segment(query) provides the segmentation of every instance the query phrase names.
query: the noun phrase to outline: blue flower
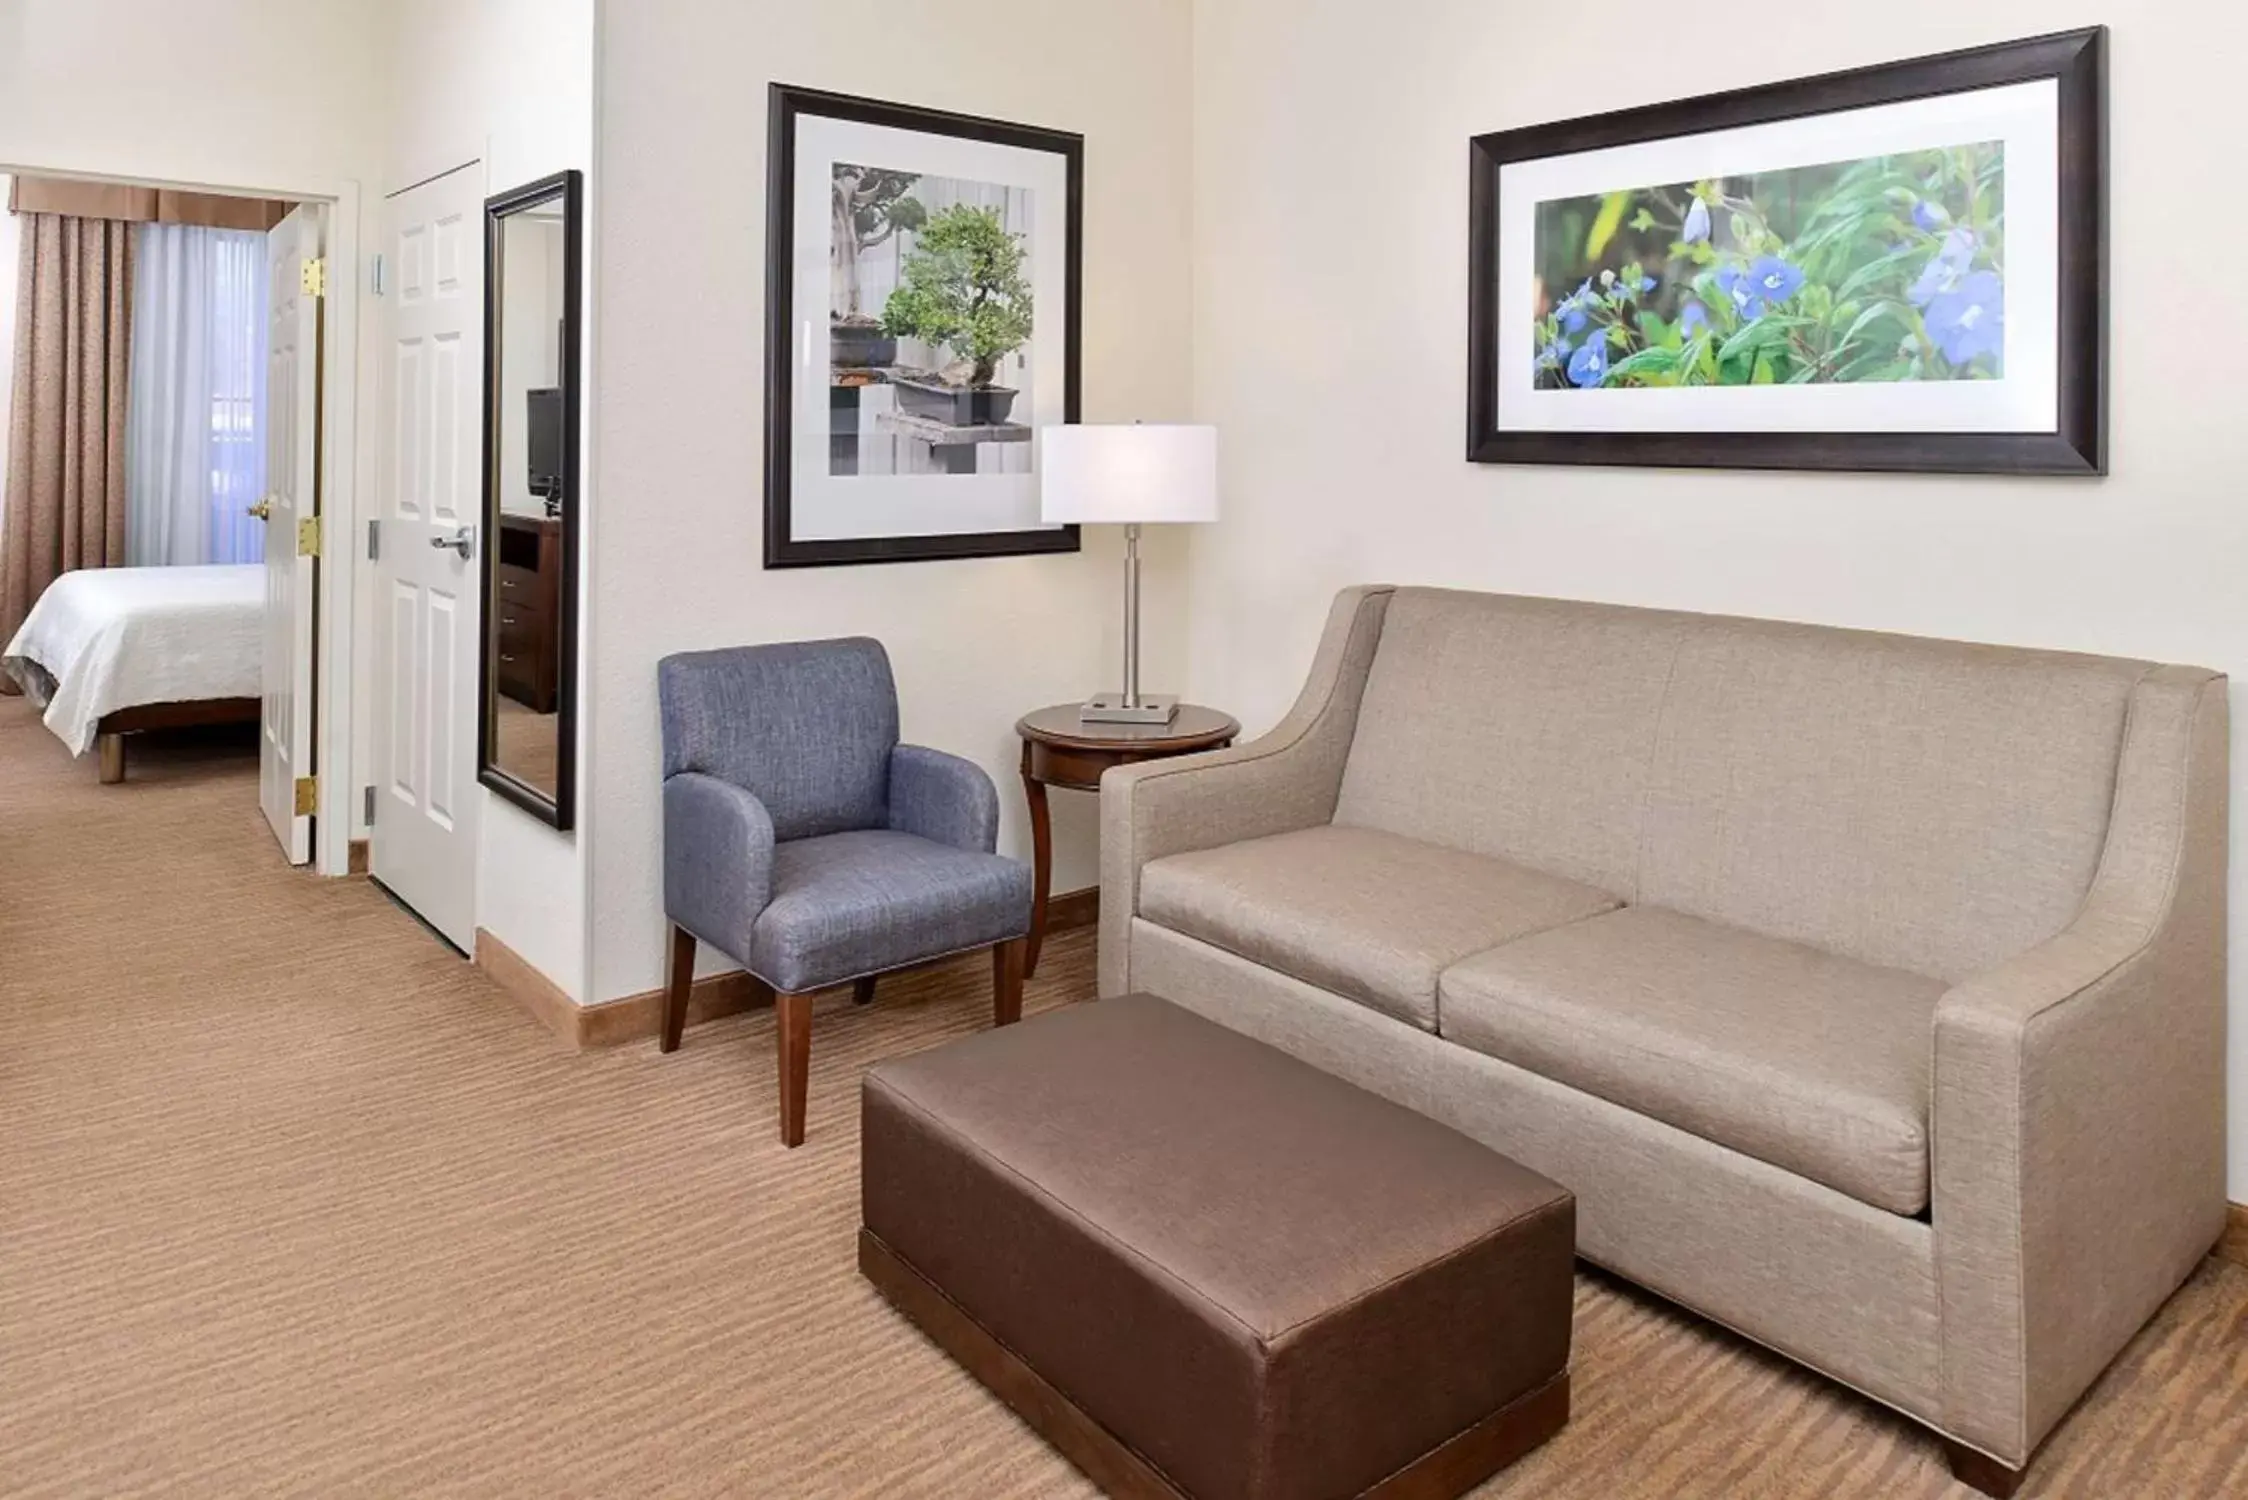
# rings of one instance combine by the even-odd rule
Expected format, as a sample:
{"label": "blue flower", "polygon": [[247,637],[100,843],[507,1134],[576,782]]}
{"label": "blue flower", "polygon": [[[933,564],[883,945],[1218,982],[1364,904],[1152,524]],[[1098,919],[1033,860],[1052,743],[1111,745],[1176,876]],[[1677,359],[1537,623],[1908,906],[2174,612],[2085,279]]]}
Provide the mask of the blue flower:
{"label": "blue flower", "polygon": [[1707,205],[1697,196],[1692,202],[1685,216],[1681,236],[1682,240],[1687,243],[1705,242],[1709,239],[1711,231],[1710,216]]}
{"label": "blue flower", "polygon": [[1749,269],[1749,278],[1757,295],[1769,303],[1782,303],[1792,297],[1805,281],[1805,273],[1777,256],[1767,255],[1758,258]]}
{"label": "blue flower", "polygon": [[1786,302],[1802,285],[1806,277],[1802,271],[1776,256],[1765,254],[1745,270],[1734,264],[1720,268],[1715,277],[1716,285],[1731,303],[1741,321],[1752,321],[1762,316],[1771,304]]}
{"label": "blue flower", "polygon": [[1922,230],[1933,233],[1949,222],[1949,215],[1940,204],[1927,199],[1916,200],[1912,213],[1913,222]]}
{"label": "blue flower", "polygon": [[1681,312],[1678,325],[1682,336],[1690,337],[1698,330],[1706,329],[1709,325],[1709,316],[1706,308],[1698,301],[1688,301]]}
{"label": "blue flower", "polygon": [[1929,334],[1950,364],[1963,365],[1982,353],[2001,354],[2003,349],[2004,299],[2002,278],[1990,271],[1978,271],[1960,278],[1955,286],[1936,295],[1929,303],[1923,320]]}
{"label": "blue flower", "polygon": [[1557,338],[1537,352],[1535,370],[1560,369],[1571,352],[1567,338]]}
{"label": "blue flower", "polygon": [[1565,330],[1572,333],[1582,331],[1587,321],[1586,305],[1598,299],[1592,288],[1592,283],[1589,276],[1575,292],[1566,297],[1555,309],[1555,315],[1560,319]]}
{"label": "blue flower", "polygon": [[1611,292],[1618,300],[1631,300],[1655,288],[1657,284],[1655,278],[1641,274],[1634,278],[1628,271],[1616,278]]}
{"label": "blue flower", "polygon": [[1961,227],[1952,230],[1946,237],[1936,256],[1932,257],[1908,292],[1909,299],[1917,306],[1925,308],[1940,294],[1956,288],[1967,271],[1976,249],[1976,236],[1972,230]]}
{"label": "blue flower", "polygon": [[1591,388],[1600,385],[1609,370],[1609,349],[1607,337],[1602,333],[1586,341],[1569,360],[1567,368],[1568,379],[1580,388]]}

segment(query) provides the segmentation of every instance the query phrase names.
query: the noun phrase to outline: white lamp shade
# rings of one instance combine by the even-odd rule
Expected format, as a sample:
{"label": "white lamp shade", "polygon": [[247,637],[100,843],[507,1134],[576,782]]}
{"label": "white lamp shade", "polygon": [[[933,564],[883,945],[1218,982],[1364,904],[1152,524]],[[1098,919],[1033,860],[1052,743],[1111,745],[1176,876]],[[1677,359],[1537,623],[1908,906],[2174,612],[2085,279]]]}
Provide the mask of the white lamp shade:
{"label": "white lamp shade", "polygon": [[1037,466],[1040,477],[1042,518],[1047,523],[1161,523],[1214,521],[1218,518],[1216,428],[1208,426],[1148,424],[1118,425],[1071,424],[1039,428]]}

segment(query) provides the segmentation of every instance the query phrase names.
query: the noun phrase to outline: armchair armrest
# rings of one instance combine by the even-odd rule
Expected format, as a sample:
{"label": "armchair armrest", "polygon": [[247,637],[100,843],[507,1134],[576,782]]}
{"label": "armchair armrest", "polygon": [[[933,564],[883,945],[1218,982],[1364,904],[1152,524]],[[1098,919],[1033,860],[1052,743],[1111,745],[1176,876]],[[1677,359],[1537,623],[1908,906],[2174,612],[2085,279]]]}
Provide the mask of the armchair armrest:
{"label": "armchair armrest", "polygon": [[1940,1000],[1934,1023],[1931,1217],[1941,1314],[1941,1373],[1946,1431],[2016,1467],[2208,1250],[2224,1226],[2225,1083],[2226,682],[2205,672],[2155,668],[2133,692],[2106,844],[2086,905],[2069,927],[2036,948],[1954,987]]}
{"label": "armchair armrest", "polygon": [[1289,714],[1266,735],[1231,748],[1110,769],[1101,780],[1100,994],[1113,996],[1130,990],[1128,941],[1143,865],[1156,858],[1315,826],[1332,819],[1361,701],[1392,590],[1385,585],[1344,589],[1335,600],[1304,687]]}
{"label": "armchair armrest", "polygon": [[750,958],[752,927],[770,901],[775,839],[771,819],[763,803],[750,791],[701,772],[680,772],[663,782],[665,914],[671,921],[745,966]]}
{"label": "armchair armrest", "polygon": [[999,812],[997,791],[990,777],[981,767],[961,757],[923,747],[901,744],[893,749],[888,773],[889,828],[970,852],[995,852]]}

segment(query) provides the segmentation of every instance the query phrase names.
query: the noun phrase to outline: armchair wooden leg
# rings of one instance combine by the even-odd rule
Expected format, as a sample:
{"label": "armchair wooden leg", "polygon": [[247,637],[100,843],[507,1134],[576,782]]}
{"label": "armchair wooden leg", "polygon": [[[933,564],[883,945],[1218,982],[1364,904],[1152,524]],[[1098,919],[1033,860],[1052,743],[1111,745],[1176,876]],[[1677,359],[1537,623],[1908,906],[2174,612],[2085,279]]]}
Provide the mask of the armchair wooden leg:
{"label": "armchair wooden leg", "polygon": [[866,975],[854,981],[853,1004],[864,1006],[871,1003],[875,997],[876,975]]}
{"label": "armchair wooden leg", "polygon": [[687,930],[675,924],[671,926],[669,975],[665,996],[659,1043],[661,1052],[668,1053],[677,1050],[681,1043],[693,978],[697,941]]}
{"label": "armchair wooden leg", "polygon": [[106,785],[122,783],[125,779],[126,756],[125,735],[118,733],[102,733],[97,738],[99,762],[99,782]]}
{"label": "armchair wooden leg", "polygon": [[811,993],[775,994],[776,1026],[780,1096],[780,1134],[783,1145],[792,1148],[801,1145],[805,1134],[812,1000]]}
{"label": "armchair wooden leg", "polygon": [[997,944],[992,948],[994,977],[994,1026],[1003,1026],[1020,1020],[1024,978],[1029,939],[1016,939]]}

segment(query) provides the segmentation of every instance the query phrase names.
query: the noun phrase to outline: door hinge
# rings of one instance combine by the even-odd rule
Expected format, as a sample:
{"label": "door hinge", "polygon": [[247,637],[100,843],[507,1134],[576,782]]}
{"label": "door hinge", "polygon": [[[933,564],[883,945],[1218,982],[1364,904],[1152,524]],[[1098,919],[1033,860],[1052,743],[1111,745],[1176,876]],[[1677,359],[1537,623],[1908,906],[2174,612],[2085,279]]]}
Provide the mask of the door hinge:
{"label": "door hinge", "polygon": [[305,259],[301,264],[300,279],[301,292],[305,295],[317,298],[325,296],[327,284],[326,262],[324,257]]}
{"label": "door hinge", "polygon": [[386,294],[386,260],[381,253],[372,256],[371,289],[374,296],[381,297]]}
{"label": "door hinge", "polygon": [[364,822],[371,828],[375,822],[377,807],[376,786],[368,785],[363,790],[364,814]]}
{"label": "door hinge", "polygon": [[370,520],[368,524],[366,554],[367,560],[378,561],[380,554],[380,520]]}
{"label": "door hinge", "polygon": [[314,516],[300,519],[297,528],[297,556],[317,558],[322,555],[322,530],[320,517]]}
{"label": "door hinge", "polygon": [[310,816],[316,814],[318,795],[318,777],[298,777],[294,783],[294,813],[298,816]]}

